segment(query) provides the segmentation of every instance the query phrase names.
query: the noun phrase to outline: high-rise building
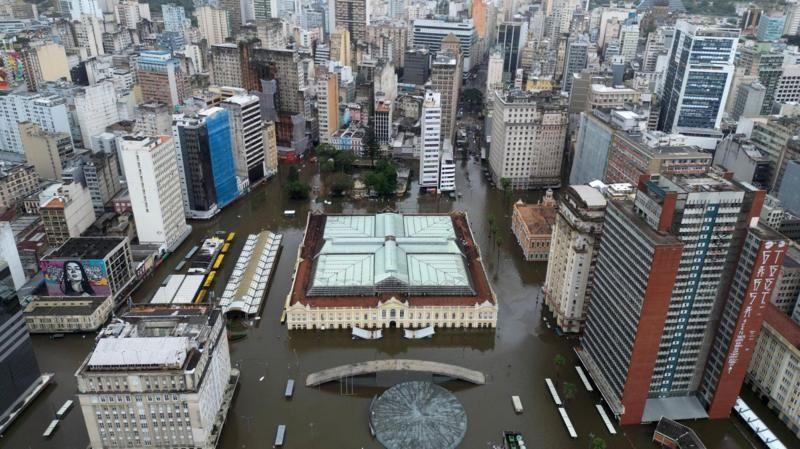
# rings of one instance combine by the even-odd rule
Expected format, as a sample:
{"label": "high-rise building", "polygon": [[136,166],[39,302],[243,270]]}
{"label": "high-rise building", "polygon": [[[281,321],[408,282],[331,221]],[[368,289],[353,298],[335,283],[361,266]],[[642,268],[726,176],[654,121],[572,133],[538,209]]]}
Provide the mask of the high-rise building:
{"label": "high-rise building", "polygon": [[91,195],[88,186],[78,180],[65,183],[59,187],[55,196],[49,197],[42,202],[39,209],[48,242],[52,246],[58,246],[73,237],[80,237],[94,222],[96,218]]}
{"label": "high-rise building", "polygon": [[23,48],[21,52],[24,76],[29,91],[37,91],[39,87],[42,83],[61,80],[71,81],[71,76],[64,46],[54,43],[40,43]]}
{"label": "high-rise building", "polygon": [[56,95],[32,94],[12,94],[0,96],[0,147],[5,151],[20,153],[24,153],[18,124],[27,121],[35,123],[47,132],[71,133],[69,113],[65,98]]}
{"label": "high-rise building", "polygon": [[[91,446],[100,449],[116,447],[192,447],[206,449],[216,447],[238,380],[238,372],[232,369],[223,314],[208,305],[193,305],[133,308],[101,332],[92,351],[76,372],[79,400]],[[127,417],[124,427],[108,426],[121,415]],[[129,402],[118,399],[129,398]]]}
{"label": "high-rise building", "polygon": [[95,152],[82,155],[82,169],[85,180],[90,193],[96,216],[100,217],[105,212],[107,204],[109,206],[111,201],[122,189],[122,184],[120,183],[118,157],[117,152]]}
{"label": "high-rise building", "polygon": [[429,80],[432,58],[432,53],[426,48],[412,48],[407,50],[404,57],[405,63],[402,79],[403,83],[419,85],[423,85]]}
{"label": "high-rise building", "polygon": [[120,121],[115,88],[112,81],[104,81],[75,90],[74,100],[75,114],[80,128],[81,138],[84,147],[90,147],[92,136],[105,132],[107,127]]}
{"label": "high-rise building", "polygon": [[198,219],[209,219],[238,197],[239,193],[231,136],[230,113],[221,107],[213,107],[194,113],[174,115],[173,132],[182,167],[179,173],[183,189],[184,199],[189,216]]}
{"label": "high-rise building", "polygon": [[477,62],[476,57],[477,34],[474,26],[470,20],[460,22],[450,22],[438,20],[419,19],[413,21],[413,34],[412,36],[413,46],[417,48],[426,48],[430,51],[435,53],[440,51],[443,39],[451,33],[458,39],[461,48],[462,66],[462,70],[466,72],[472,69]]}
{"label": "high-rise building", "polygon": [[243,73],[248,70],[247,61],[242,59],[244,55],[240,50],[240,46],[235,43],[221,43],[210,46],[211,82],[216,85],[221,86],[241,88],[246,88]]}
{"label": "high-rise building", "polygon": [[16,206],[26,197],[37,191],[39,187],[38,175],[33,165],[6,163],[0,169],[0,209],[5,210]]}
{"label": "high-rise building", "polygon": [[333,0],[333,6],[329,6],[333,19],[331,26],[331,30],[340,27],[347,29],[353,42],[365,41],[367,37],[367,27],[370,22],[370,2],[366,0]]}
{"label": "high-rise building", "polygon": [[521,50],[526,44],[528,33],[528,23],[524,21],[514,21],[512,22],[503,22],[498,29],[497,45],[502,49],[503,59],[503,77],[507,80],[513,77],[519,67]]}
{"label": "high-rise building", "polygon": [[788,246],[788,239],[770,228],[763,226],[752,226],[748,229],[730,285],[723,297],[724,303],[722,312],[708,356],[708,361],[703,372],[699,390],[701,399],[708,409],[708,417],[712,419],[727,419],[738,398],[756,343],[756,335],[761,331],[765,310],[770,304],[770,299],[777,283]]}
{"label": "high-rise building", "polygon": [[35,123],[27,121],[19,124],[19,133],[27,162],[35,167],[37,175],[41,178],[54,181],[60,180],[62,168],[65,162],[75,154],[70,133],[56,133],[44,131],[40,126]]}
{"label": "high-rise building", "polygon": [[167,51],[148,50],[140,53],[137,63],[137,75],[144,102],[161,102],[172,108],[182,104],[188,92],[188,85],[180,61],[172,57],[171,53]]}
{"label": "high-rise building", "polygon": [[665,175],[693,175],[705,173],[711,164],[713,158],[712,154],[697,147],[687,145],[681,136],[648,131],[644,133],[615,133],[612,139],[607,158],[604,182],[609,183],[627,183],[636,185],[641,175],[659,173]]}
{"label": "high-rise building", "polygon": [[547,258],[547,271],[544,286],[545,302],[556,319],[556,324],[563,332],[579,332],[585,319],[592,288],[594,270],[598,253],[606,206],[606,200],[600,191],[587,185],[573,185],[568,187],[560,202],[551,239],[549,256]]}
{"label": "high-rise building", "polygon": [[220,8],[228,12],[230,33],[233,37],[238,34],[243,24],[242,7],[242,0],[220,0],[219,3]]}
{"label": "high-rise building", "polygon": [[760,115],[766,92],[766,88],[758,81],[754,81],[750,83],[740,85],[731,116],[734,120],[738,120],[742,117],[752,117]]}
{"label": "high-rise building", "polygon": [[561,99],[549,92],[525,92],[517,90],[495,91],[492,101],[493,107],[491,141],[489,156],[490,173],[495,184],[499,186],[503,178],[509,179],[512,189],[546,188],[560,185],[561,170],[568,122],[567,104]]}
{"label": "high-rise building", "polygon": [[279,17],[279,13],[278,0],[252,0],[254,20],[259,21],[273,19]]}
{"label": "high-rise building", "polygon": [[194,14],[197,20],[199,32],[207,41],[209,45],[214,45],[222,43],[230,36],[229,15],[228,11],[208,5],[205,5],[195,9]]}
{"label": "high-rise building", "polygon": [[58,12],[74,21],[80,19],[82,15],[95,17],[99,19],[103,18],[103,12],[99,5],[97,0],[60,0],[54,4]]}
{"label": "high-rise building", "polygon": [[237,176],[248,181],[249,185],[254,185],[265,178],[265,156],[263,134],[263,122],[259,99],[256,95],[240,94],[229,98],[221,102],[219,106],[229,111],[230,125]]}
{"label": "high-rise building", "polygon": [[33,399],[25,399],[31,396],[35,397],[47,384],[52,376],[42,376],[34,351],[32,342],[28,333],[13,277],[11,272],[10,263],[5,260],[0,260],[0,340],[4,343],[0,349],[0,389],[3,393],[0,398],[0,432],[4,432],[18,415],[20,401],[25,403]]}
{"label": "high-rise building", "polygon": [[127,136],[122,138],[122,144],[120,153],[136,225],[137,236],[141,244],[155,244],[160,246],[163,251],[172,251],[187,237],[192,228],[186,224],[181,195],[181,180],[175,173],[180,173],[183,167],[179,167],[175,146],[171,137],[165,136],[154,137],[136,136]]}
{"label": "high-rise building", "polygon": [[422,106],[421,121],[420,156],[419,185],[421,189],[434,189],[438,188],[439,182],[439,167],[441,154],[441,135],[442,119],[441,96],[438,92],[426,91]]}
{"label": "high-rise building", "polygon": [[[718,330],[710,323],[716,323],[721,309],[730,308],[739,316],[743,288],[761,273],[751,266],[765,246],[751,243],[766,234],[749,227],[759,215],[765,193],[745,184],[736,184],[714,175],[646,176],[641,178],[634,202],[609,201],[594,278],[592,293],[580,355],[616,416],[625,424],[657,421],[666,409],[676,419],[703,417],[716,413],[710,396],[698,397],[707,362],[727,350],[727,346],[709,359],[709,344]],[[669,241],[668,257],[656,261],[659,250],[653,241]],[[748,269],[734,270],[736,260]],[[740,353],[744,367],[748,363]]]}
{"label": "high-rise building", "polygon": [[762,13],[759,20],[757,32],[757,40],[764,42],[774,42],[781,38],[783,35],[786,17],[782,12],[771,12],[769,13]]}
{"label": "high-rise building", "polygon": [[163,4],[161,6],[163,22],[164,22],[164,29],[166,32],[183,33],[186,22],[186,17],[184,7],[171,3]]}
{"label": "high-rise building", "polygon": [[459,54],[448,52],[439,52],[433,60],[430,80],[432,89],[440,94],[441,108],[442,112],[441,133],[441,138],[453,140],[455,131],[460,89],[461,89],[462,72],[461,68],[462,60]]}
{"label": "high-rise building", "polygon": [[493,90],[503,87],[503,78],[504,56],[502,50],[497,47],[490,52],[488,64],[486,83],[486,91],[489,96]]}
{"label": "high-rise building", "polygon": [[318,117],[319,126],[320,142],[329,143],[331,135],[339,128],[339,83],[337,74],[324,68],[320,68],[317,73],[317,86],[316,93]]}
{"label": "high-rise building", "polygon": [[331,33],[330,40],[330,49],[329,60],[336,62],[343,66],[350,66],[353,62],[351,38],[351,34],[345,26],[339,26]]}
{"label": "high-rise building", "polygon": [[798,85],[800,82],[800,64],[791,64],[783,67],[777,84],[774,91],[774,102],[779,103],[792,103],[800,101],[800,86]]}
{"label": "high-rise building", "polygon": [[681,20],[676,25],[663,92],[661,98],[661,111],[658,129],[667,132],[679,132],[700,134],[719,129],[734,71],[734,62],[740,30],[736,28],[728,28],[700,25]]}
{"label": "high-rise building", "polygon": [[584,34],[570,39],[568,44],[567,51],[564,61],[564,66],[562,82],[562,92],[569,94],[571,91],[574,75],[579,73],[587,67],[588,61],[588,54],[589,40]]}
{"label": "high-rise building", "polygon": [[628,63],[634,60],[637,54],[640,30],[640,25],[636,19],[629,19],[621,26],[619,38],[620,46],[620,56],[622,56],[624,63]]}

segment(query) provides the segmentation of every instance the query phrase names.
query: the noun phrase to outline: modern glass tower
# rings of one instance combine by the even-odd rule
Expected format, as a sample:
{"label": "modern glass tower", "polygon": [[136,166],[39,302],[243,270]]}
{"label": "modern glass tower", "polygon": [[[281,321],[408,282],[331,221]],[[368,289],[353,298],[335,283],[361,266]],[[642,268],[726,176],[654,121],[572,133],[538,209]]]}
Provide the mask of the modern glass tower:
{"label": "modern glass tower", "polygon": [[686,21],[679,21],[676,25],[670,53],[661,102],[662,106],[658,129],[667,132],[679,132],[689,134],[695,134],[719,128],[734,73],[734,62],[740,30],[736,28],[726,28],[693,24]]}

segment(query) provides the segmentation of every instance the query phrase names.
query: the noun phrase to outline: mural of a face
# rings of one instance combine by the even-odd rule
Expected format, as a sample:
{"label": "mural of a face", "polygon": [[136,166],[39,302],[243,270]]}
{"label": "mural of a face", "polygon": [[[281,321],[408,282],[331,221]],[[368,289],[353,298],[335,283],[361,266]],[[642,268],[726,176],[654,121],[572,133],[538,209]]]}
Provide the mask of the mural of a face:
{"label": "mural of a face", "polygon": [[76,262],[67,262],[64,266],[64,275],[67,281],[74,282],[79,282],[84,280],[83,275],[82,267]]}

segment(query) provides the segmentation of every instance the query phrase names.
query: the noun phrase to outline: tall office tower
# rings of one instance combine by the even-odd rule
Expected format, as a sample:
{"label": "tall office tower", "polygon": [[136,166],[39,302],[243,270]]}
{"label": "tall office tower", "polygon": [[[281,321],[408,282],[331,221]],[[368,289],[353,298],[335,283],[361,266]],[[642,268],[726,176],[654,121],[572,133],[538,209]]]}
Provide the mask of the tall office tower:
{"label": "tall office tower", "polygon": [[488,28],[487,19],[488,9],[487,2],[483,0],[474,0],[471,5],[471,17],[474,24],[477,35],[480,38],[487,38],[487,26]]}
{"label": "tall office tower", "polygon": [[117,195],[122,189],[122,184],[120,183],[118,157],[117,153],[95,152],[93,153],[86,153],[80,156],[80,163],[87,186],[89,190],[96,217],[102,216],[113,197]]}
{"label": "tall office tower", "polygon": [[87,15],[82,15],[80,18],[72,23],[72,27],[76,44],[81,60],[84,60],[104,55],[105,54],[102,35],[103,31],[103,22],[95,16]]}
{"label": "tall office tower", "polygon": [[671,45],[674,32],[674,27],[662,26],[664,27],[657,27],[656,30],[648,34],[643,57],[643,71],[648,72],[655,72],[659,54],[660,55],[668,53]]}
{"label": "tall office tower", "polygon": [[[232,370],[223,314],[206,303],[192,305],[135,307],[100,332],[93,349],[76,373],[79,401],[91,446],[98,449],[117,447],[151,447],[174,448],[183,447],[212,448],[217,444],[238,380],[238,373]],[[125,425],[118,428],[108,423],[118,422],[120,414]]]}
{"label": "tall office tower", "polygon": [[71,137],[68,133],[55,133],[44,131],[42,127],[32,122],[27,121],[19,124],[19,133],[27,162],[35,167],[37,175],[43,179],[57,181],[61,179],[61,174],[64,163],[74,155],[74,148]]}
{"label": "tall office tower", "polygon": [[[12,275],[12,261],[3,257],[0,261],[0,341],[4,342],[0,350],[0,389],[3,393],[0,397],[0,432],[4,432],[20,413],[11,414],[18,411],[20,402],[27,403],[45,387],[51,376],[43,376],[39,368],[17,294],[17,288]],[[9,227],[4,235],[10,234],[10,242],[13,247],[14,239]],[[20,263],[16,254],[16,264]]]}
{"label": "tall office tower", "polygon": [[787,156],[788,152],[794,147],[789,145],[794,136],[800,133],[800,118],[793,116],[769,116],[766,121],[754,124],[751,134],[751,140],[756,149],[760,151],[766,158],[769,164],[768,185],[770,190],[777,192],[786,163],[792,158]]}
{"label": "tall office tower", "polygon": [[726,28],[693,24],[680,19],[676,25],[661,102],[662,107],[659,122],[658,129],[667,132],[682,132],[702,135],[709,131],[719,129],[734,71],[734,61],[740,31],[736,28]]}
{"label": "tall office tower", "polygon": [[263,123],[259,99],[256,95],[243,94],[231,97],[220,103],[220,107],[228,110],[230,118],[231,135],[233,140],[233,147],[237,176],[248,180],[251,186],[265,178],[265,156],[263,136]]}
{"label": "tall office tower", "polygon": [[579,73],[587,67],[588,61],[588,54],[589,42],[588,37],[584,35],[580,35],[569,39],[566,56],[564,62],[564,68],[562,78],[562,92],[569,94],[571,91],[574,75]]}
{"label": "tall office tower", "polygon": [[772,42],[781,38],[784,31],[786,16],[781,12],[772,12],[768,13],[762,13],[761,18],[760,16],[757,32],[757,40],[764,42]]}
{"label": "tall office tower", "polygon": [[182,70],[180,61],[172,57],[171,53],[167,51],[148,50],[140,53],[137,63],[136,71],[144,102],[160,102],[165,104],[171,109],[183,103],[188,91],[188,83]]}
{"label": "tall office tower", "polygon": [[99,5],[97,0],[60,0],[55,3],[56,8],[61,15],[68,18],[73,21],[79,20],[82,15],[86,15],[95,17],[99,19],[103,18],[103,12]]}
{"label": "tall office tower", "polygon": [[205,5],[195,9],[194,14],[197,20],[198,26],[201,36],[205,38],[209,46],[225,42],[226,38],[230,37],[229,14],[226,10]]}
{"label": "tall office tower", "polygon": [[728,418],[740,392],[764,319],[765,310],[776,287],[785,255],[789,247],[787,238],[768,227],[763,225],[750,227],[747,232],[737,265],[730,287],[723,296],[725,300],[720,321],[710,351],[700,387],[701,399],[708,408],[708,416],[712,419]]}
{"label": "tall office tower", "polygon": [[487,97],[494,90],[502,87],[503,83],[503,74],[504,58],[502,50],[498,48],[494,48],[489,55],[486,83],[486,87]]}
{"label": "tall office tower", "polygon": [[392,133],[392,108],[393,102],[384,96],[376,96],[373,111],[373,126],[376,139],[379,144],[388,144],[391,139]]}
{"label": "tall office tower", "polygon": [[607,202],[600,191],[587,185],[574,185],[568,187],[559,204],[559,208],[552,234],[545,281],[544,286],[545,302],[555,317],[557,326],[564,332],[579,332],[585,319],[592,288],[594,270],[596,262]]}
{"label": "tall office tower", "polygon": [[344,66],[349,66],[354,63],[352,56],[351,34],[346,27],[340,26],[335,29],[331,34],[330,39],[330,52],[329,59],[338,63]]}
{"label": "tall office tower", "polygon": [[70,118],[66,101],[62,96],[40,94],[25,93],[21,94],[12,94],[0,96],[0,147],[5,151],[20,153],[24,153],[18,124],[27,121],[35,123],[47,132],[71,133]]}
{"label": "tall office tower", "polygon": [[22,49],[21,53],[24,75],[25,80],[29,91],[36,91],[43,83],[63,79],[67,81],[71,81],[71,76],[64,46],[54,43],[32,43]]}
{"label": "tall office tower", "polygon": [[316,96],[320,138],[320,142],[325,143],[330,143],[330,137],[339,128],[339,86],[338,77],[336,73],[328,71],[325,67],[317,68],[317,81]]}
{"label": "tall office tower", "polygon": [[517,90],[501,91],[494,91],[492,102],[493,112],[489,163],[493,181],[499,186],[502,178],[510,179],[513,189],[547,188],[560,185],[561,170],[568,122],[567,104],[559,97],[547,91],[527,92]]}
{"label": "tall office tower", "polygon": [[231,36],[236,36],[239,32],[243,23],[241,0],[219,0],[219,4],[220,8],[228,12],[230,32]]}
{"label": "tall office tower", "polygon": [[177,173],[183,169],[179,166],[174,143],[171,137],[165,136],[152,137],[138,136],[123,136],[120,153],[136,225],[137,236],[141,244],[150,244],[159,245],[162,251],[173,251],[189,234],[192,228],[186,224],[181,195],[181,183]]}
{"label": "tall office tower", "polygon": [[76,89],[74,98],[75,114],[80,130],[83,147],[90,147],[92,136],[103,133],[107,127],[120,121],[119,111],[117,107],[117,98],[114,83],[110,81],[103,81],[96,84]]}
{"label": "tall office tower", "polygon": [[528,26],[527,22],[521,21],[515,21],[511,22],[504,22],[499,26],[498,31],[497,45],[502,49],[504,61],[503,64],[503,73],[504,79],[508,80],[512,78],[516,72],[520,61],[520,53],[526,42],[528,33]]}
{"label": "tall office tower", "polygon": [[[638,227],[678,242],[675,263],[658,264],[658,272],[640,273],[640,263],[630,264],[632,254],[639,260],[638,243],[630,241],[636,233],[628,231],[628,236],[615,235],[610,205],[608,209],[603,235],[581,354],[614,412],[624,424],[656,421],[666,409],[675,420],[708,416],[697,395],[714,335],[719,312],[730,301],[727,296],[731,279],[744,274],[734,270],[748,226],[759,216],[764,192],[747,185],[736,184],[714,175],[691,175],[668,177],[654,175],[642,177],[634,203],[625,208],[638,216],[628,227]],[[647,289],[628,288],[638,282],[652,283],[655,279],[658,283]],[[659,294],[650,304],[650,290]],[[617,270],[621,264],[626,264],[632,270]],[[641,260],[649,260],[645,252]]]}
{"label": "tall office tower", "polygon": [[278,18],[278,0],[252,0],[253,8],[254,19],[258,21],[271,19],[274,18]]}
{"label": "tall office tower", "polygon": [[[603,232],[594,273],[591,301],[578,355],[594,380],[612,411],[619,416],[624,410],[625,414],[619,419],[622,424],[639,424],[649,392],[650,379],[661,337],[660,333],[647,331],[664,327],[671,294],[679,268],[683,245],[675,236],[652,228],[637,212],[631,200],[610,200],[607,205]],[[621,263],[627,269],[618,270]]]}
{"label": "tall office tower", "polygon": [[441,133],[441,139],[452,139],[455,132],[459,96],[462,78],[461,73],[461,57],[457,54],[446,52],[439,52],[433,61],[430,80],[433,90],[441,94],[441,108],[442,112]]}
{"label": "tall office tower", "polygon": [[182,33],[184,30],[186,19],[185,11],[183,6],[176,5],[172,3],[161,5],[162,15],[164,26],[164,30],[168,32]]}
{"label": "tall office tower", "polygon": [[458,39],[461,47],[462,69],[465,72],[471,70],[478,61],[474,60],[476,56],[477,34],[474,26],[471,21],[455,22],[449,22],[438,20],[417,19],[413,23],[413,34],[412,36],[413,46],[417,48],[426,48],[432,52],[439,52],[444,38],[450,34],[455,35]]}
{"label": "tall office tower", "polygon": [[256,79],[274,81],[277,85],[274,95],[274,106],[278,114],[303,114],[305,110],[304,100],[305,78],[301,61],[297,50],[255,48],[250,63]]}
{"label": "tall office tower", "polygon": [[371,24],[367,29],[368,35],[368,40],[379,47],[381,57],[392,62],[395,67],[403,67],[405,63],[404,57],[407,50],[407,45],[409,38],[409,32],[408,27],[404,21],[379,21]]}
{"label": "tall office tower", "polygon": [[366,29],[370,22],[370,2],[366,0],[332,0],[334,4],[331,7],[334,20],[331,26],[331,30],[340,27],[347,29],[354,44],[360,41],[365,41],[367,36]]}
{"label": "tall office tower", "polygon": [[776,91],[784,70],[784,53],[770,48],[766,48],[762,46],[752,48],[744,47],[739,49],[736,62],[737,74],[740,73],[742,77],[757,77],[758,81],[765,87],[765,92],[761,110],[761,115],[766,115],[770,114],[775,100]]}
{"label": "tall office tower", "polygon": [[419,184],[420,188],[428,190],[437,189],[439,185],[439,177],[441,150],[441,130],[442,118],[441,97],[440,93],[431,91],[426,91],[422,104],[421,123]]}
{"label": "tall office tower", "polygon": [[419,85],[423,85],[429,80],[432,57],[432,53],[426,48],[413,48],[406,51],[405,56],[405,64],[402,79],[403,83]]}
{"label": "tall office tower", "polygon": [[187,209],[190,218],[201,219],[209,219],[239,196],[239,188],[237,183],[233,149],[232,148],[229,112],[225,109],[218,107],[213,107],[194,113],[174,115],[173,130],[180,161],[182,165],[180,173],[182,187],[184,187],[184,200],[188,205]]}
{"label": "tall office tower", "polygon": [[246,88],[243,78],[243,70],[247,70],[247,61],[242,59],[242,53],[240,50],[240,46],[235,43],[221,43],[210,46],[211,80],[212,84],[229,87]]}
{"label": "tall office tower", "polygon": [[640,25],[637,19],[628,19],[622,26],[620,30],[619,43],[620,41],[620,54],[626,64],[631,62],[636,58],[640,31]]}
{"label": "tall office tower", "polygon": [[132,0],[120,0],[115,6],[117,21],[121,28],[129,30],[135,30],[138,24],[144,19],[150,20],[149,11],[149,4],[145,3],[141,5],[138,1]]}

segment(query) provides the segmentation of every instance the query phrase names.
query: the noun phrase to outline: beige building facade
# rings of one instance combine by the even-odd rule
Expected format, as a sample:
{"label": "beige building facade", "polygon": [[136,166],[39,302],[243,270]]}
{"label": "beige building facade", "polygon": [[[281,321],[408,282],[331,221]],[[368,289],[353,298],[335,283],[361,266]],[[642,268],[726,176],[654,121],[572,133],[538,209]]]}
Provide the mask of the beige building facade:
{"label": "beige building facade", "polygon": [[62,169],[65,161],[75,155],[70,134],[64,133],[43,131],[38,124],[31,122],[21,122],[19,126],[20,137],[27,161],[34,166],[38,176],[43,179],[55,181],[61,180]]}

